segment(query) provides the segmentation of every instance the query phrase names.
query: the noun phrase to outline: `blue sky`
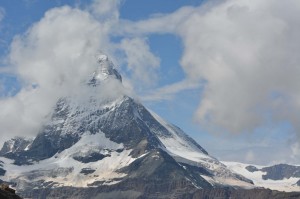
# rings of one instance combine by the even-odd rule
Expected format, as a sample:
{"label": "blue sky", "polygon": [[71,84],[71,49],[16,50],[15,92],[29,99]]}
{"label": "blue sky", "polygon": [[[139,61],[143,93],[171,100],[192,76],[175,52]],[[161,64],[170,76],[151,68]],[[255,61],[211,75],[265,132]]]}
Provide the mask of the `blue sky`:
{"label": "blue sky", "polygon": [[[54,92],[56,77],[73,70],[63,58],[68,59],[71,53],[60,55],[51,54],[51,48],[77,53],[77,49],[101,50],[111,57],[124,77],[126,85],[132,89],[144,104],[167,120],[177,125],[198,141],[209,153],[222,160],[266,164],[277,162],[287,162],[299,164],[300,151],[298,122],[300,107],[298,100],[300,96],[298,89],[299,59],[296,53],[300,42],[297,36],[300,31],[295,17],[300,9],[300,5],[296,0],[284,5],[279,0],[269,3],[256,0],[251,2],[244,0],[209,1],[199,0],[152,0],[100,0],[90,1],[70,0],[66,1],[54,0],[24,0],[20,1],[5,0],[0,2],[0,55],[1,59],[0,78],[0,108],[2,108],[0,128],[1,139],[10,135],[27,135],[26,131],[35,131],[37,119],[48,110],[43,100],[50,98],[41,91],[32,91],[30,86],[36,85],[49,93]],[[20,128],[12,128],[10,122],[17,118],[20,122]],[[74,43],[83,41],[84,45],[71,47]],[[75,32],[64,31],[65,24],[66,30],[72,26]],[[44,69],[50,70],[48,74],[43,78]],[[55,65],[64,64],[64,68]],[[42,63],[44,68],[35,63]],[[36,108],[33,103],[38,104]]]}

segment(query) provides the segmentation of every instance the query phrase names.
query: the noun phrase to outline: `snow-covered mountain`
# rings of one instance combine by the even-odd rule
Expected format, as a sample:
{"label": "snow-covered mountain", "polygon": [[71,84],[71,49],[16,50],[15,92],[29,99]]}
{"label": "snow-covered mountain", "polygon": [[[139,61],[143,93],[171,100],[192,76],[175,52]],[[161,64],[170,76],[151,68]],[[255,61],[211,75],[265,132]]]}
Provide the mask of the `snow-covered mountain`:
{"label": "snow-covered mountain", "polygon": [[238,173],[252,180],[255,185],[260,187],[269,188],[269,189],[282,191],[291,192],[291,191],[300,192],[300,166],[297,166],[285,164],[279,164],[271,166],[262,166],[246,164],[234,162],[223,162],[226,166],[234,172]]}
{"label": "snow-covered mountain", "polygon": [[30,198],[81,198],[118,198],[119,194],[124,198],[150,197],[155,198],[176,198],[187,193],[191,193],[201,188],[228,187],[254,188],[252,181],[230,170],[222,163],[210,155],[196,142],[178,127],[167,122],[151,111],[145,108],[140,102],[125,94],[122,84],[122,78],[106,55],[98,55],[98,67],[83,85],[79,92],[75,94],[61,97],[57,102],[51,115],[34,140],[30,140],[23,138],[17,138],[6,142],[0,152],[0,179],[12,184],[22,196]]}

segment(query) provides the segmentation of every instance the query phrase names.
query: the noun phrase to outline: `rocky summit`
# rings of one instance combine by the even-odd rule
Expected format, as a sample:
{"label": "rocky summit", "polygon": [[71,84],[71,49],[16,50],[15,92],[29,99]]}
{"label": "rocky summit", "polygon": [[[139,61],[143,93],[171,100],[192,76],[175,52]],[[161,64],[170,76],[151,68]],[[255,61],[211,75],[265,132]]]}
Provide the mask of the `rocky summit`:
{"label": "rocky summit", "polygon": [[57,102],[46,122],[33,140],[19,137],[5,142],[0,152],[0,180],[10,184],[23,198],[81,198],[202,198],[205,190],[210,190],[206,198],[213,198],[220,193],[224,195],[236,194],[237,190],[251,189],[255,188],[252,181],[230,170],[223,164],[212,156],[195,141],[178,127],[167,122],[135,100],[124,92],[121,76],[106,55],[97,56],[98,67],[92,75],[82,84],[78,93],[61,97]]}

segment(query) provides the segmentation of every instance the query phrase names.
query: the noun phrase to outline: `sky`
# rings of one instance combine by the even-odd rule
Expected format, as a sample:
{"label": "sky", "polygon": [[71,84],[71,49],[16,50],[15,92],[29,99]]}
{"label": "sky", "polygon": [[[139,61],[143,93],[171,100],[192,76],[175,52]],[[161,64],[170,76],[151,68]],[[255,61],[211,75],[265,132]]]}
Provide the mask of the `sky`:
{"label": "sky", "polygon": [[95,69],[93,57],[99,51],[109,56],[123,77],[124,87],[146,106],[170,122],[180,127],[212,155],[223,161],[236,161],[254,164],[264,164],[285,163],[300,164],[300,92],[299,88],[300,64],[300,23],[299,19],[300,5],[298,0],[281,1],[239,0],[105,0],[1,0],[0,6],[0,144],[14,136],[23,136],[34,137],[59,97],[77,91],[76,87]]}

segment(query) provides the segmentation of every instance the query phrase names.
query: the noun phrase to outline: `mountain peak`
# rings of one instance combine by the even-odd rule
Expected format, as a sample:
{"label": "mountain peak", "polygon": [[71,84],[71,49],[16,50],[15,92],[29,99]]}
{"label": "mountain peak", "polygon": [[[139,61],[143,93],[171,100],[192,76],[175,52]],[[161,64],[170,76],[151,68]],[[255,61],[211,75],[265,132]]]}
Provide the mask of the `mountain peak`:
{"label": "mountain peak", "polygon": [[109,78],[110,79],[116,79],[122,82],[122,78],[118,71],[115,68],[113,62],[109,59],[107,55],[103,54],[100,54],[96,55],[96,58],[98,65],[97,69],[93,72],[92,78],[89,80],[88,84],[91,85],[95,86],[99,84],[100,84],[100,82],[104,81]]}
{"label": "mountain peak", "polygon": [[103,54],[98,54],[97,56],[96,54],[97,60],[99,63],[104,61],[108,61],[109,60],[107,55]]}

